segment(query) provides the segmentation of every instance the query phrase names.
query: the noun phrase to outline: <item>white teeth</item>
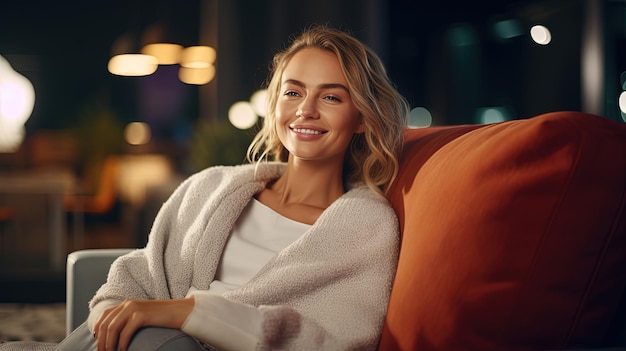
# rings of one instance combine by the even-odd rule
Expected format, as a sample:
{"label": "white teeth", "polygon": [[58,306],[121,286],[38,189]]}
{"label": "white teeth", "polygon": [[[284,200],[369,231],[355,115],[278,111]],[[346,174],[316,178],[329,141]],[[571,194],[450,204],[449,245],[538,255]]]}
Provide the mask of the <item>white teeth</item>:
{"label": "white teeth", "polygon": [[309,129],[303,129],[295,128],[297,129],[292,129],[296,132],[304,134],[323,134],[321,133],[323,132]]}

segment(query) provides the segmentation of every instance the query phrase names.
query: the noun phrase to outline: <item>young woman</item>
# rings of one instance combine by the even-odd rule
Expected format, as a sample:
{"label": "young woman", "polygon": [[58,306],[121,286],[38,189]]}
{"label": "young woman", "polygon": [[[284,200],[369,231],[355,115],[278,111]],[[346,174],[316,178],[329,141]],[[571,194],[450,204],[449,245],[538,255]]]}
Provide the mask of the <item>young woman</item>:
{"label": "young woman", "polygon": [[107,280],[90,303],[89,328],[95,338],[90,344],[100,350],[126,350],[133,335],[142,327],[161,327],[177,329],[214,348],[239,350],[375,349],[381,332],[397,260],[399,237],[397,219],[383,192],[396,176],[407,106],[390,82],[379,58],[359,41],[344,32],[318,25],[305,31],[286,49],[275,56],[269,85],[268,111],[263,127],[249,148],[250,164],[231,167],[213,167],[192,176],[183,183],[163,206],[156,219],[146,247],[119,258],[112,266]]}

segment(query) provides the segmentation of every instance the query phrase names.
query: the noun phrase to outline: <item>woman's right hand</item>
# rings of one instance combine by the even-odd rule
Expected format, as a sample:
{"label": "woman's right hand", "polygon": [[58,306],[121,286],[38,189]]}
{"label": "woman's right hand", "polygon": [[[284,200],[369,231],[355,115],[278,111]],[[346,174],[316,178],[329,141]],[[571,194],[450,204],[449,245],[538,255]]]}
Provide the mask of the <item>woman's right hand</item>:
{"label": "woman's right hand", "polygon": [[94,336],[97,340],[98,351],[115,351],[118,344],[121,351],[126,351],[131,340],[136,331],[141,328],[150,326],[176,329],[180,329],[193,309],[195,302],[195,298],[191,296],[183,299],[165,300],[127,300],[120,304],[105,310],[96,323],[94,330]]}

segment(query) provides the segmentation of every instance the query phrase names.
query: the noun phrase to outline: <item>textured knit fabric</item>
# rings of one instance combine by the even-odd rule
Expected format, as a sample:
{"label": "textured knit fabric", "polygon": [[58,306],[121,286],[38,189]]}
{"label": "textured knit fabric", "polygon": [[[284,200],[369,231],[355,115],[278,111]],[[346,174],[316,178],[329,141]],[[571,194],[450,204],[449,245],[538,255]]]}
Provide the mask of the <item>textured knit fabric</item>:
{"label": "textured knit fabric", "polygon": [[211,292],[218,287],[214,292],[220,293],[240,286],[247,282],[274,256],[309,230],[311,225],[298,222],[285,217],[253,198],[247,206],[237,221],[227,242],[218,267],[215,278],[210,287]]}
{"label": "textured knit fabric", "polygon": [[[248,283],[223,295],[227,300],[257,307],[262,315],[262,339],[255,348],[260,350],[279,349],[305,350],[310,349],[375,349],[380,335],[396,266],[399,242],[399,229],[396,215],[385,198],[360,185],[351,189],[329,206],[305,234],[278,254]],[[146,248],[134,251],[116,260],[110,270],[107,282],[98,291],[90,303],[90,309],[105,300],[183,298],[190,288],[207,289],[213,279],[226,242],[235,222],[252,197],[266,186],[268,181],[278,178],[286,168],[281,162],[268,164],[210,168],[191,177],[179,187],[163,206],[156,218]]]}

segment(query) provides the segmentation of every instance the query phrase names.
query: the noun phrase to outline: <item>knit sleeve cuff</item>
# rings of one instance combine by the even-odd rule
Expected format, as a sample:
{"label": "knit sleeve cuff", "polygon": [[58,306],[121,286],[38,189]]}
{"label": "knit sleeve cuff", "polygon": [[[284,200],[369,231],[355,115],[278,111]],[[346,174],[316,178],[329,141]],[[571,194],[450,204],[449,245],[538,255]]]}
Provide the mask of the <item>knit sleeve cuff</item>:
{"label": "knit sleeve cuff", "polygon": [[91,333],[93,333],[95,325],[98,320],[105,310],[109,308],[120,304],[122,301],[115,299],[107,299],[101,301],[94,306],[91,310],[88,316],[87,321],[88,327]]}
{"label": "knit sleeve cuff", "polygon": [[197,291],[193,293],[195,300],[195,306],[181,328],[182,331],[219,349],[230,350],[255,350],[261,335],[262,316],[260,310],[253,306],[228,300],[221,296],[205,291]]}

